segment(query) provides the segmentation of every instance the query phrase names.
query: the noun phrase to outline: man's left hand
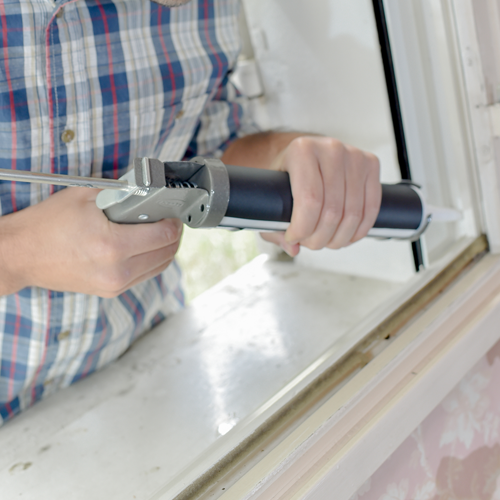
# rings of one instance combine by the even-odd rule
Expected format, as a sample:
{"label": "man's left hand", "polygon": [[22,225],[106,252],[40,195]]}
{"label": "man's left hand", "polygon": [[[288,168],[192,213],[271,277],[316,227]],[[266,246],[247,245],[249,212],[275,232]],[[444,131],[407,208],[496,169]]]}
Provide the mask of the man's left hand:
{"label": "man's left hand", "polygon": [[291,224],[285,233],[264,233],[263,238],[279,245],[291,256],[297,255],[301,245],[314,250],[324,248],[338,249],[349,245],[363,238],[374,224],[380,209],[381,197],[381,186],[379,180],[379,162],[376,156],[345,144],[335,139],[317,136],[302,136],[292,140],[273,162],[270,168],[289,172],[294,203]]}

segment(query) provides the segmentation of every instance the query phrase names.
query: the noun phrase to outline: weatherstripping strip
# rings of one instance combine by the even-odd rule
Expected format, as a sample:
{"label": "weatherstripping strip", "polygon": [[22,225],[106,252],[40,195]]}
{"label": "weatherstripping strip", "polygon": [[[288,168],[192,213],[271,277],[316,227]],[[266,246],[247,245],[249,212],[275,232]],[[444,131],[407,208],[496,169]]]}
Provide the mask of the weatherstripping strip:
{"label": "weatherstripping strip", "polygon": [[[384,70],[387,91],[389,100],[394,133],[397,149],[398,158],[402,180],[411,180],[411,173],[402,118],[401,110],[392,55],[384,7],[383,0],[372,0],[380,47]],[[412,243],[412,248],[414,260],[415,268],[418,272],[423,264],[422,248],[420,240]]]}

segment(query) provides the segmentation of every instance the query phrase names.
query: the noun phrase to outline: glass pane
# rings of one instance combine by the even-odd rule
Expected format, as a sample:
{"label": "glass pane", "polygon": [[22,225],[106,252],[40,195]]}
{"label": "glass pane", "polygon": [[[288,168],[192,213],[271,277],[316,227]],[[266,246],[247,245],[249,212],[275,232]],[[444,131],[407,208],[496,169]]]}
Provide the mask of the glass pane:
{"label": "glass pane", "polygon": [[255,234],[249,231],[230,232],[222,229],[192,229],[184,226],[181,244],[176,257],[183,270],[183,281],[186,303],[189,304],[193,299],[225,278],[256,257],[259,253]]}

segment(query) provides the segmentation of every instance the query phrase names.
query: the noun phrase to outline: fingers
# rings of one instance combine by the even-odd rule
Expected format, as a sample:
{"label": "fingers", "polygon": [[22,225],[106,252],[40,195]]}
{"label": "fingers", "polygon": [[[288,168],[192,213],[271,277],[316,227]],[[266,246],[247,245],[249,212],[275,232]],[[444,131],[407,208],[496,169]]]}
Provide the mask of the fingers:
{"label": "fingers", "polygon": [[100,190],[85,188],[68,188],[55,195],[68,196],[75,200],[83,202],[89,212],[94,212],[91,216],[100,218],[103,225],[100,235],[104,236],[104,240],[100,242],[101,246],[109,247],[110,251],[116,253],[117,250],[123,258],[127,258],[163,248],[179,240],[182,233],[183,223],[178,219],[165,219],[154,223],[132,224],[117,224],[109,221],[101,210],[96,207],[95,200]]}
{"label": "fingers", "polygon": [[299,208],[293,210],[290,226],[286,232],[285,238],[288,243],[293,244],[303,241],[315,232],[318,223],[324,200],[323,180],[318,159],[316,155],[314,145],[304,137],[292,142],[283,158],[286,169],[290,176],[292,194],[294,201],[294,207]]}
{"label": "fingers", "polygon": [[267,241],[275,244],[281,247],[286,253],[292,257],[294,257],[299,254],[300,248],[300,244],[298,243],[292,244],[287,242],[285,238],[285,232],[267,232],[265,233],[260,233],[260,235],[263,239]]}
{"label": "fingers", "polygon": [[163,263],[157,267],[148,272],[143,275],[139,276],[133,281],[125,287],[117,292],[116,295],[120,295],[129,289],[142,282],[157,276],[162,272],[173,262],[173,257],[170,261]]}
{"label": "fingers", "polygon": [[369,172],[365,186],[365,198],[364,217],[362,221],[354,235],[351,239],[352,244],[357,241],[366,236],[368,232],[374,225],[380,210],[382,194],[382,189],[379,180],[379,172],[380,168],[378,159],[374,156],[371,160],[373,161],[373,167]]}
{"label": "fingers", "polygon": [[[178,249],[182,233],[183,223],[178,219],[165,219],[154,223],[132,224],[117,224],[109,221],[101,211],[100,215],[103,222],[104,230],[97,233],[92,245],[94,262],[99,270],[98,274],[94,276],[93,282],[97,284],[97,295],[104,297],[114,297],[127,290],[136,284],[160,273],[172,262]],[[89,198],[90,206],[95,207],[95,201]]]}
{"label": "fingers", "polygon": [[179,219],[165,219],[154,223],[134,224],[118,224],[110,223],[112,232],[116,240],[112,243],[119,245],[121,251],[125,257],[130,257],[142,254],[166,247],[178,241],[181,237],[183,225]]}
{"label": "fingers", "polygon": [[318,220],[315,229],[301,244],[315,250],[327,246],[338,232],[344,222],[345,212],[345,205],[350,200],[345,197],[351,192],[345,190],[348,185],[350,170],[345,166],[349,164],[350,159],[345,146],[341,143],[333,139],[324,138],[320,144],[315,148],[315,154],[318,159],[318,166],[322,182],[318,188],[323,190],[323,204],[320,210],[314,213]]}
{"label": "fingers", "polygon": [[165,267],[173,260],[178,249],[179,241],[176,242],[166,247],[162,248],[143,254],[135,256],[127,260],[123,265],[124,275],[131,278],[124,286],[126,286],[138,277],[148,274],[160,267],[164,266]]}
{"label": "fingers", "polygon": [[346,170],[345,199],[343,217],[334,235],[327,246],[330,248],[337,249],[352,243],[354,235],[359,235],[359,239],[365,236],[368,231],[372,226],[378,213],[378,209],[372,221],[373,211],[375,204],[371,203],[372,210],[368,212],[366,203],[367,181],[369,175],[374,180],[370,184],[378,185],[378,171],[375,178],[372,173],[372,159],[363,152],[354,148],[348,147],[347,159],[345,163]]}
{"label": "fingers", "polygon": [[114,297],[138,283],[144,280],[157,275],[167,267],[173,260],[178,249],[179,241],[165,247],[143,254],[134,256],[127,260],[115,266],[105,268],[102,272],[99,282],[99,290],[97,294],[104,297]]}
{"label": "fingers", "polygon": [[[291,142],[282,157],[281,169],[289,172],[294,202],[294,207],[290,226],[285,235],[285,242],[292,245],[299,244],[312,249],[327,247],[336,249],[350,244],[364,237],[373,225],[379,212],[381,197],[381,188],[379,180],[379,160],[373,155],[344,144],[335,139],[322,137],[302,137]],[[283,247],[283,242],[277,237],[276,242]],[[290,247],[292,254],[296,250]]]}

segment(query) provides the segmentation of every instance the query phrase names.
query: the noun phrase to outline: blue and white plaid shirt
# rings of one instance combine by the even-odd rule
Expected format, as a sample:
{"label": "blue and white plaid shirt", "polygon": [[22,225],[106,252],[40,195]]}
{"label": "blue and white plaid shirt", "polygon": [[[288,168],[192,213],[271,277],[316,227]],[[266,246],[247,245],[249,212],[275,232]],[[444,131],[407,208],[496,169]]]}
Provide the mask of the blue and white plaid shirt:
{"label": "blue and white plaid shirt", "polygon": [[[194,0],[183,7],[169,8],[144,0],[0,0],[0,168],[87,176],[91,175],[117,178],[126,172],[134,157],[147,156],[175,160],[188,156],[216,154],[248,126],[242,99],[228,81],[228,73],[234,65],[240,46],[237,23],[239,0]],[[43,397],[82,378],[120,356],[134,340],[183,304],[179,270],[174,263],[161,276],[143,283],[114,299],[106,299],[74,293],[63,293],[32,287],[0,299],[0,424]],[[2,216],[45,200],[54,191],[54,187],[24,183],[0,182],[0,208]]]}

